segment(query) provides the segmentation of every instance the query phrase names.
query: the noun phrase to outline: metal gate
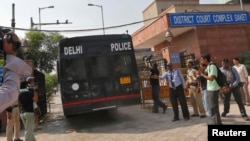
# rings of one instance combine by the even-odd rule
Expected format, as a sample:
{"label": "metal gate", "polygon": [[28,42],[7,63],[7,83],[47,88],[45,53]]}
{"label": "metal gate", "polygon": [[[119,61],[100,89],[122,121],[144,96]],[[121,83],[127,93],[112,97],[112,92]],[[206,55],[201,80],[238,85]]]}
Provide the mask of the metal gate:
{"label": "metal gate", "polygon": [[195,60],[195,56],[192,52],[192,54],[185,55],[184,53],[180,53],[181,66],[182,68],[186,68],[186,62],[188,59],[192,59]]}

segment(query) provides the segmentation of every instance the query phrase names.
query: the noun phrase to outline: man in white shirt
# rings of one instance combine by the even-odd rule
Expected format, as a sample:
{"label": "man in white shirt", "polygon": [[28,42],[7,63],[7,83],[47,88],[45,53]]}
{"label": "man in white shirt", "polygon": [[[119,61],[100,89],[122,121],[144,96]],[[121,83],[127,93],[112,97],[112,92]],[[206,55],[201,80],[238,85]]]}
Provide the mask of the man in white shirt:
{"label": "man in white shirt", "polygon": [[243,104],[244,102],[244,105],[250,106],[250,98],[248,88],[248,83],[249,85],[248,78],[248,73],[245,65],[244,64],[240,64],[239,59],[240,58],[235,57],[237,58],[233,58],[233,60],[234,66],[233,66],[237,71],[240,77],[240,80],[243,85],[240,89],[241,89],[242,98]]}

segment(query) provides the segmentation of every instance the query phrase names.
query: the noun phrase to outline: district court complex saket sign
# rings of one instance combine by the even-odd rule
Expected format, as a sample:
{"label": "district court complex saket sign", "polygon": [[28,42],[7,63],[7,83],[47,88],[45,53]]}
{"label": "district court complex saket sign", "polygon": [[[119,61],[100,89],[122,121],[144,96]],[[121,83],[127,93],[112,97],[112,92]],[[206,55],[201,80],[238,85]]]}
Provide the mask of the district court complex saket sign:
{"label": "district court complex saket sign", "polygon": [[169,14],[170,22],[170,26],[173,27],[191,26],[210,25],[229,24],[249,23],[250,23],[250,20],[249,13],[248,13],[244,11],[237,11],[235,12],[222,12],[196,13],[171,13]]}

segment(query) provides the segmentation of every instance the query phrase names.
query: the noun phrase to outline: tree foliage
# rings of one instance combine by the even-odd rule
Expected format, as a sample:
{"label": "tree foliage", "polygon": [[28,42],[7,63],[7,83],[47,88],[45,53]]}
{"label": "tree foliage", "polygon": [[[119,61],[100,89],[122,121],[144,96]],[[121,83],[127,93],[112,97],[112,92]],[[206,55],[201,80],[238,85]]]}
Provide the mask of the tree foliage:
{"label": "tree foliage", "polygon": [[54,91],[54,88],[58,86],[58,83],[57,79],[58,81],[57,75],[53,74],[48,74],[45,76],[45,80],[46,84],[45,83],[46,87],[47,93],[50,94]]}
{"label": "tree foliage", "polygon": [[245,64],[246,67],[249,74],[250,74],[250,52],[248,51],[244,52],[240,55],[240,58],[239,56],[240,63]]}
{"label": "tree foliage", "polygon": [[56,66],[56,61],[58,57],[59,43],[59,41],[64,37],[58,33],[48,33],[37,31],[31,31],[26,33],[26,39],[28,40],[29,46],[29,47],[24,48],[23,53],[25,58],[33,59],[35,68],[42,72],[49,73],[51,73],[54,69],[55,64]]}

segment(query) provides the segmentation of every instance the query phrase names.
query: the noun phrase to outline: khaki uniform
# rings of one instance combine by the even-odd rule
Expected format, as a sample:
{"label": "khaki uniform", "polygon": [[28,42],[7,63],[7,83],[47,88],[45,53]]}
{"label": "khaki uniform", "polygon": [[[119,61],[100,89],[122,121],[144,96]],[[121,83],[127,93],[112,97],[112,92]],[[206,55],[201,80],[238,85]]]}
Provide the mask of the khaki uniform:
{"label": "khaki uniform", "polygon": [[193,71],[192,69],[188,69],[187,72],[187,85],[189,89],[190,101],[193,108],[193,113],[194,111],[193,115],[197,115],[204,116],[206,115],[206,110],[205,112],[204,106],[202,100],[202,95],[199,91],[198,93],[199,88],[198,85],[198,81],[194,75],[193,76]]}
{"label": "khaki uniform", "polygon": [[18,104],[18,102],[16,102],[11,106],[15,107],[12,109],[12,113],[7,113],[10,114],[11,114],[11,118],[9,119],[7,118],[6,134],[7,141],[13,141],[13,126],[14,128],[14,140],[19,139],[20,139],[20,112]]}

